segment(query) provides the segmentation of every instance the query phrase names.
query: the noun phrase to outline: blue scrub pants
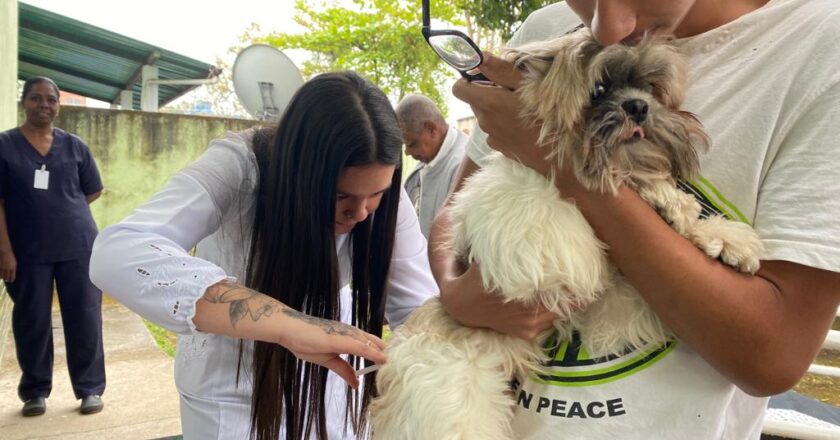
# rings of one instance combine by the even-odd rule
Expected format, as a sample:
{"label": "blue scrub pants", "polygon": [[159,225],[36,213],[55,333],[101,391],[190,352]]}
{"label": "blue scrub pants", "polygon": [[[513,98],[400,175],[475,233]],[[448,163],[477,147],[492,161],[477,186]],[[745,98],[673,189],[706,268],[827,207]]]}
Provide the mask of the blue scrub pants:
{"label": "blue scrub pants", "polygon": [[76,260],[37,264],[18,264],[15,283],[7,283],[8,292],[13,302],[12,325],[18,362],[22,372],[17,394],[24,401],[37,397],[48,397],[52,387],[53,353],[53,337],[51,315],[54,281],[58,295],[65,339],[67,363],[73,390],[77,399],[92,395],[101,395],[105,388],[105,371],[102,338],[101,291],[90,282],[88,273],[89,255]]}

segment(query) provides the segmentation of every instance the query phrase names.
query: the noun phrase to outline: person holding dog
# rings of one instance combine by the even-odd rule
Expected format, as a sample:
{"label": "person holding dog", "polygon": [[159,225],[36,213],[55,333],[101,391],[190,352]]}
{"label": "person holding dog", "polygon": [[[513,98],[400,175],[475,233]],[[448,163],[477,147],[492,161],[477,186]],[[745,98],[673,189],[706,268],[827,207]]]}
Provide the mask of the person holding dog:
{"label": "person holding dog", "polygon": [[174,377],[181,396],[181,416],[184,439],[345,439],[366,438],[366,406],[373,392],[373,380],[352,393],[339,381],[344,380],[354,389],[361,385],[354,369],[362,367],[361,357],[378,364],[386,361],[380,336],[385,318],[392,327],[400,324],[413,309],[438,292],[428,265],[426,246],[414,210],[400,184],[402,140],[395,113],[384,93],[354,71],[318,75],[297,90],[277,126],[229,134],[212,142],[203,156],[171,179],[164,188],[120,223],[103,230],[96,242],[91,260],[91,279],[134,311],[179,335]]}
{"label": "person holding dog", "polygon": [[[803,375],[819,349],[840,305],[840,221],[840,179],[835,165],[840,159],[840,107],[840,77],[831,61],[840,57],[840,13],[831,0],[742,0],[722,2],[711,0],[568,0],[532,13],[509,45],[558,37],[583,22],[601,44],[634,44],[649,35],[669,37],[689,59],[691,76],[683,109],[698,115],[712,141],[711,151],[702,156],[698,191],[706,201],[732,218],[753,224],[767,251],[755,276],[744,275],[709,257],[675,232],[632,190],[623,186],[615,196],[585,191],[568,170],[555,164],[537,144],[540,129],[518,119],[520,72],[510,64],[489,54],[479,69],[500,87],[458,81],[452,93],[472,106],[483,132],[476,130],[454,190],[478,168],[491,147],[550,177],[564,197],[574,200],[608,250],[611,259],[659,317],[678,337],[675,343],[608,359],[591,359],[577,341],[561,341],[545,374],[516,379],[515,438],[531,439],[555,438],[559,433],[574,438],[689,438],[758,439],[768,396],[787,390]],[[464,325],[490,328],[530,340],[551,327],[555,314],[504,302],[482,288],[478,266],[459,267],[444,243],[448,222],[445,206],[431,228],[430,257],[445,309]]]}

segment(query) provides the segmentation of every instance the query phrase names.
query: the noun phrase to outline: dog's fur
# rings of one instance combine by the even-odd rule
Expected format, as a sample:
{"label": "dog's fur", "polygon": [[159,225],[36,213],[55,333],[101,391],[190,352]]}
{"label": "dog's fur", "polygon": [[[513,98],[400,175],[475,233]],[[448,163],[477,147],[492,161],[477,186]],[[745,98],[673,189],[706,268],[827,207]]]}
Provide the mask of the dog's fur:
{"label": "dog's fur", "polygon": [[[633,188],[678,232],[707,253],[744,272],[753,273],[758,269],[761,243],[748,225],[717,216],[699,219],[700,206],[694,197],[676,188],[677,179],[691,179],[699,170],[698,152],[707,149],[708,139],[694,116],[680,110],[686,78],[686,63],[670,44],[649,40],[634,47],[618,45],[602,48],[586,29],[566,36],[509,51],[507,55],[524,73],[523,85],[517,92],[523,105],[523,119],[541,124],[541,142],[548,146],[547,155],[571,167],[579,181],[590,190],[614,194],[622,184]],[[483,167],[468,179],[451,206],[453,225],[451,245],[465,263],[479,262],[484,286],[509,300],[544,306],[560,315],[555,325],[561,341],[570,337],[573,329],[579,332],[586,352],[598,357],[661,344],[673,337],[630,284],[624,280],[607,259],[606,248],[573,203],[563,200],[552,182],[521,164],[495,153]],[[382,440],[511,439],[510,415],[514,402],[509,391],[509,380],[537,369],[545,357],[540,340],[528,342],[487,329],[463,327],[446,314],[437,298],[418,309],[403,326],[395,331],[388,347],[389,362],[377,374],[379,396],[371,405],[374,437]]]}

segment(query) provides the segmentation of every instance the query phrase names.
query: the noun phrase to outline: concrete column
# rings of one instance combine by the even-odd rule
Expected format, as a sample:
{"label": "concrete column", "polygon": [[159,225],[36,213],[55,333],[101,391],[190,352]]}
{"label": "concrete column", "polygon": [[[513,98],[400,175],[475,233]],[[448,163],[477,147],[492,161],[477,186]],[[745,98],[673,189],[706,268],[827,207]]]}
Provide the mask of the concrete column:
{"label": "concrete column", "polygon": [[123,90],[120,94],[120,105],[121,109],[126,110],[133,110],[133,90]]}
{"label": "concrete column", "polygon": [[149,112],[157,112],[159,107],[158,92],[158,84],[149,84],[148,80],[154,79],[158,79],[158,67],[156,66],[146,65],[142,67],[142,74],[141,79],[143,84],[141,98],[141,110]]}
{"label": "concrete column", "polygon": [[18,72],[18,9],[17,0],[0,0],[0,131],[4,131],[17,125],[17,103],[19,98],[17,82]]}
{"label": "concrete column", "polygon": [[[18,70],[18,5],[17,0],[0,0],[0,132],[18,126],[18,88],[17,84]],[[0,364],[6,348],[5,340],[11,324],[11,309],[12,305],[4,284],[0,283]]]}

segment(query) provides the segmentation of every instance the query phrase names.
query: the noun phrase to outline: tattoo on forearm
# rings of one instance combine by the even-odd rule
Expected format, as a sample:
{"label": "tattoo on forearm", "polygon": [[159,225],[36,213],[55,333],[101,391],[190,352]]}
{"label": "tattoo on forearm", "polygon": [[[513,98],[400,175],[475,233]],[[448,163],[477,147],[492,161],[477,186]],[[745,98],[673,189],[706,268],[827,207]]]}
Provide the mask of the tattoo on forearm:
{"label": "tattoo on forearm", "polygon": [[309,324],[314,325],[322,329],[325,333],[348,336],[352,336],[354,333],[354,328],[345,324],[338,322],[315,317],[306,314],[290,308],[286,308],[281,311],[290,317],[301,320]]}
{"label": "tattoo on forearm", "polygon": [[288,316],[318,327],[327,334],[335,335],[354,336],[356,328],[343,323],[311,316],[285,306],[271,297],[249,288],[229,281],[222,281],[217,288],[207,292],[203,298],[209,302],[216,304],[230,304],[229,315],[232,328],[244,318],[249,317],[254,323],[263,317],[269,317],[276,312],[281,311]]}
{"label": "tattoo on forearm", "polygon": [[208,291],[204,296],[207,301],[217,304],[230,304],[229,314],[231,325],[234,328],[238,322],[248,316],[254,323],[264,316],[270,316],[274,313],[281,310],[286,309],[282,304],[270,297],[261,293],[238,284],[227,281],[219,283],[219,287],[212,292]]}

